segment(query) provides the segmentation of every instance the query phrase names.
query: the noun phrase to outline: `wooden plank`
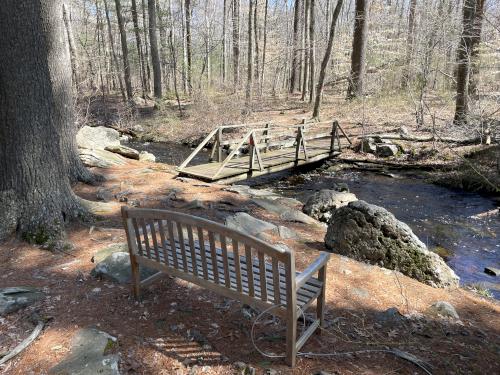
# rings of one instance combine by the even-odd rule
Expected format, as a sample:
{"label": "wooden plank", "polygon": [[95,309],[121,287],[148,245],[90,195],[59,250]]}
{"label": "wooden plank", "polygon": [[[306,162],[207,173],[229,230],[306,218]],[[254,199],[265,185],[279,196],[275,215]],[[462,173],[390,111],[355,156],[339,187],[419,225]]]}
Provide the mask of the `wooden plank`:
{"label": "wooden plank", "polygon": [[208,273],[207,264],[205,244],[203,232],[203,229],[200,227],[198,227],[198,239],[200,247],[201,256],[204,279],[208,280]]}
{"label": "wooden plank", "polygon": [[281,303],[280,290],[282,288],[276,288],[276,285],[280,285],[280,277],[278,260],[274,258],[272,260],[273,286],[274,286],[274,301],[277,305]]}
{"label": "wooden plank", "polygon": [[226,287],[230,287],[229,267],[228,258],[228,254],[226,241],[226,237],[222,235],[220,239],[222,251],[223,265],[223,273],[224,271],[225,281]]}
{"label": "wooden plank", "polygon": [[177,229],[180,246],[181,251],[181,255],[183,264],[183,268],[186,273],[187,271],[187,261],[185,244],[183,231],[182,224],[178,221],[176,223],[177,225]]}
{"label": "wooden plank", "polygon": [[[209,238],[210,250],[211,255],[213,264],[217,264],[217,257],[215,243],[214,233],[210,230],[208,233]],[[219,275],[218,268],[214,266],[214,271],[215,283],[219,284]]]}
{"label": "wooden plank", "polygon": [[196,148],[188,157],[178,168],[179,172],[180,171],[186,167],[189,163],[215,134],[218,130],[217,128],[210,132],[207,136]]}
{"label": "wooden plank", "polygon": [[170,246],[172,250],[173,262],[174,267],[178,269],[178,263],[177,252],[173,250],[177,247],[176,246],[173,230],[173,224],[172,220],[167,220],[167,225],[169,237]]}
{"label": "wooden plank", "polygon": [[[254,295],[254,287],[253,268],[251,267],[250,266],[247,270],[248,276],[248,280],[249,294],[252,298]],[[246,262],[247,264],[252,262],[251,248],[249,245],[245,244],[245,252]]]}
{"label": "wooden plank", "polygon": [[155,255],[155,257],[158,262],[160,261],[158,248],[157,237],[154,222],[154,220],[150,220],[149,223],[150,230],[153,243],[153,247]]}
{"label": "wooden plank", "polygon": [[265,264],[264,253],[260,252],[258,252],[258,257],[260,276],[261,294],[261,298],[263,301],[267,301],[267,294],[266,275],[266,271]]}
{"label": "wooden plank", "polygon": [[[192,226],[188,224],[186,226],[188,234],[189,245],[191,254],[191,260],[192,258],[195,262],[197,260],[196,257],[196,253],[194,241],[193,231]],[[193,272],[196,277],[198,274],[198,268],[196,267],[194,267]]]}
{"label": "wooden plank", "polygon": [[146,228],[145,218],[142,218],[141,223],[141,225],[143,232],[144,243],[145,245],[147,257],[151,259],[151,251],[149,243],[148,234],[148,232]]}
{"label": "wooden plank", "polygon": [[137,218],[132,218],[132,222],[136,239],[137,246],[139,251],[138,250],[139,255],[143,255],[142,241],[140,237],[138,225]]}
{"label": "wooden plank", "polygon": [[235,260],[234,263],[236,278],[237,289],[240,293],[242,291],[241,272],[240,262],[239,249],[238,247],[239,245],[237,241],[233,239],[232,241],[232,245],[234,257]]}

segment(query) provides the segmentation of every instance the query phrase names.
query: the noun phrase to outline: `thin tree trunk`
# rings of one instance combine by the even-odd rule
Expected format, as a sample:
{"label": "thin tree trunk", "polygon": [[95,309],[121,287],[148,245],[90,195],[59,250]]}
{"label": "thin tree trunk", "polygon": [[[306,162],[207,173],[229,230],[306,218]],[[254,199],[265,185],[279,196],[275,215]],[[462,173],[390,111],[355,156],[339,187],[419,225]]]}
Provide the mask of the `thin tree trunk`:
{"label": "thin tree trunk", "polygon": [[186,41],[187,63],[187,78],[188,92],[191,93],[192,89],[192,51],[191,28],[191,0],[185,0],[185,8],[186,30]]}
{"label": "thin tree trunk", "polygon": [[304,64],[302,84],[302,89],[301,100],[304,102],[307,94],[307,90],[309,82],[308,78],[309,70],[309,34],[309,18],[310,0],[304,0],[304,60]]}
{"label": "thin tree trunk", "polygon": [[104,0],[105,13],[107,22],[108,34],[108,39],[109,37],[111,47],[113,62],[116,72],[123,101],[126,102],[127,98],[122,78],[120,71],[119,64],[115,49],[114,42],[113,44],[112,28],[107,0]]}
{"label": "thin tree trunk", "polygon": [[[415,28],[415,20],[416,6],[417,0],[410,0],[409,10],[408,25],[408,30],[406,48],[406,52],[405,65],[403,69],[402,82],[402,86],[403,88],[407,87],[411,78],[410,76],[411,68],[411,63],[413,52],[415,36],[414,34]],[[402,7],[402,15],[404,8],[404,1]]]}
{"label": "thin tree trunk", "polygon": [[156,7],[155,0],[148,0],[149,27],[149,38],[150,42],[153,73],[154,95],[157,99],[162,97],[161,70],[161,67],[158,46],[156,28]]}
{"label": "thin tree trunk", "polygon": [[222,66],[221,72],[222,74],[222,82],[224,85],[226,81],[227,69],[227,44],[226,27],[227,5],[227,0],[223,0],[223,13],[222,34],[222,62],[221,60]]}
{"label": "thin tree trunk", "polygon": [[136,45],[138,53],[140,65],[140,72],[142,89],[144,99],[146,96],[147,89],[146,76],[145,63],[140,32],[139,28],[138,19],[137,7],[136,0],[132,0],[131,5],[132,17],[136,42]]}
{"label": "thin tree trunk", "polygon": [[254,9],[253,21],[254,25],[253,24],[255,50],[254,63],[255,68],[254,71],[254,76],[255,82],[258,86],[260,78],[260,60],[259,45],[259,41],[258,14],[258,0],[255,0]]}
{"label": "thin tree trunk", "polygon": [[268,8],[268,0],[265,0],[264,18],[263,41],[262,62],[261,72],[260,85],[260,95],[264,94],[263,93],[263,88],[265,76],[266,59],[267,41],[267,30]]}
{"label": "thin tree trunk", "polygon": [[105,101],[105,96],[106,92],[104,83],[102,62],[103,64],[102,55],[102,41],[101,43],[102,37],[102,27],[100,11],[99,5],[97,0],[95,0],[96,22],[96,31],[98,51],[98,62],[99,76],[101,84],[101,92],[103,101]]}
{"label": "thin tree trunk", "polygon": [[[167,58],[167,51],[169,48],[167,45],[167,34],[165,24],[164,11],[161,6],[159,0],[156,3],[157,16],[158,20],[159,32],[160,56],[160,60],[163,78],[164,85],[167,92],[170,91],[170,87],[169,72]],[[167,1],[170,3],[170,0]]]}
{"label": "thin tree trunk", "polygon": [[294,12],[293,33],[293,41],[292,62],[290,76],[290,85],[289,92],[292,93],[295,91],[298,79],[297,74],[300,57],[299,45],[300,23],[300,18],[301,0],[295,0]]}
{"label": "thin tree trunk", "polygon": [[63,3],[63,16],[68,42],[70,53],[73,81],[78,93],[80,91],[79,84],[80,86],[79,71],[79,62],[78,53],[74,39],[72,27],[69,12],[67,8],[66,3]]}
{"label": "thin tree trunk", "polygon": [[126,90],[128,100],[132,99],[133,95],[131,80],[130,65],[129,61],[128,54],[127,38],[121,11],[121,5],[120,0],[115,0],[115,4],[118,24],[119,26],[121,42],[122,52],[123,65],[124,69],[124,77]]}
{"label": "thin tree trunk", "polygon": [[180,114],[181,118],[183,114],[181,105],[177,81],[177,60],[176,53],[174,45],[174,32],[173,25],[172,8],[172,4],[169,0],[168,14],[169,24],[169,35],[168,37],[171,55],[173,68],[173,78],[174,90],[176,97]]}
{"label": "thin tree trunk", "polygon": [[482,26],[484,11],[485,4],[486,0],[477,0],[473,26],[473,33],[471,43],[471,53],[470,57],[471,65],[469,77],[469,86],[468,91],[469,95],[475,97],[478,95],[478,91],[477,87],[479,71],[478,59],[479,51],[479,46],[481,39]]}
{"label": "thin tree trunk", "polygon": [[145,0],[141,0],[142,6],[142,20],[143,28],[142,28],[144,40],[144,54],[146,73],[147,73],[146,77],[146,81],[147,85],[146,88],[148,95],[151,91],[151,74],[149,54],[149,50],[148,31],[148,24],[146,14],[147,13],[145,4]]}
{"label": "thin tree trunk", "polygon": [[349,83],[347,93],[347,98],[349,99],[363,96],[363,87],[365,72],[365,56],[367,32],[368,20],[367,22],[368,15],[367,0],[356,0],[355,9],[354,33],[353,38],[351,60],[351,70]]}
{"label": "thin tree trunk", "polygon": [[233,54],[233,75],[234,91],[238,90],[240,83],[240,33],[239,29],[240,13],[240,0],[232,0],[232,32]]}
{"label": "thin tree trunk", "polygon": [[318,118],[320,111],[321,99],[324,83],[326,76],[326,70],[328,66],[332,51],[333,47],[333,41],[334,39],[337,20],[344,0],[338,0],[332,17],[327,47],[323,58],[320,70],[318,79],[318,83],[316,91],[316,97],[314,105],[313,114],[313,118]]}
{"label": "thin tree trunk", "polygon": [[205,5],[205,12],[204,17],[205,15],[205,61],[207,76],[207,85],[209,88],[212,84],[211,50],[211,43],[210,34],[211,30],[210,23],[209,9],[208,8],[209,4],[209,0],[206,0]]}
{"label": "thin tree trunk", "polygon": [[182,21],[182,34],[183,56],[182,73],[183,83],[183,88],[184,94],[188,94],[188,90],[187,67],[188,64],[187,61],[187,49],[186,26],[186,14],[184,4],[184,0],[180,0],[180,3],[181,9],[180,9]]}
{"label": "thin tree trunk", "polygon": [[309,34],[309,61],[310,59],[309,66],[310,71],[309,74],[309,103],[312,103],[314,97],[315,85],[315,0],[310,0],[310,11]]}
{"label": "thin tree trunk", "polygon": [[73,113],[72,78],[70,55],[66,35],[61,0],[23,2],[15,0],[4,0],[0,9],[0,75],[0,177],[0,240],[6,239],[14,230],[26,240],[42,244],[54,243],[62,231],[65,221],[76,218],[85,212],[71,188],[70,181],[72,165],[77,159],[75,136],[76,131]]}
{"label": "thin tree trunk", "polygon": [[246,104],[248,108],[251,104],[252,96],[252,89],[253,67],[253,48],[252,44],[253,34],[253,30],[252,28],[253,24],[252,20],[254,0],[249,0],[248,26],[248,41],[247,64],[247,74],[246,97]]}

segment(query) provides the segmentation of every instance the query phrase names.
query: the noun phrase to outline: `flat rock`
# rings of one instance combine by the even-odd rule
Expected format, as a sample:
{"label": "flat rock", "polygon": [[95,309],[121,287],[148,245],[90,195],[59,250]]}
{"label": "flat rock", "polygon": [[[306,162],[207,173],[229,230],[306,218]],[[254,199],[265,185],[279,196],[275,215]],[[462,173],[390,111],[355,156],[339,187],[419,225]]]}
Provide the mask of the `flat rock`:
{"label": "flat rock", "polygon": [[305,224],[309,224],[314,225],[319,223],[314,219],[309,216],[298,210],[294,210],[290,209],[290,210],[284,212],[280,214],[280,218],[285,221],[293,222],[297,222]]}
{"label": "flat rock", "polygon": [[397,154],[399,150],[397,145],[388,143],[385,143],[381,144],[377,144],[376,147],[376,152],[377,156],[382,157],[389,157],[397,155]]}
{"label": "flat rock", "polygon": [[[90,274],[96,277],[101,277],[108,280],[122,284],[131,283],[131,266],[129,254],[128,252],[114,252],[95,265],[95,267]],[[157,273],[157,271],[144,267],[140,267],[140,278],[143,280]]]}
{"label": "flat rock", "polygon": [[153,154],[146,151],[141,151],[138,158],[140,161],[151,162],[156,162],[156,158]]}
{"label": "flat rock", "polygon": [[132,148],[125,146],[118,144],[120,145],[109,145],[105,147],[105,150],[121,155],[127,158],[136,159],[134,160],[139,160],[139,155],[140,155],[139,151],[136,150]]}
{"label": "flat rock", "polygon": [[108,168],[112,167],[126,164],[126,160],[122,156],[112,152],[104,150],[98,149],[85,149],[81,148],[77,151],[79,152],[79,156],[85,166],[89,167]]}
{"label": "flat rock", "polygon": [[459,319],[459,316],[455,309],[453,305],[448,302],[444,301],[438,301],[431,305],[426,311],[426,315],[432,316],[445,317],[443,318]]}
{"label": "flat rock", "polygon": [[239,212],[234,215],[227,217],[225,221],[225,225],[230,228],[261,238],[266,239],[267,240],[269,238],[265,238],[266,232],[272,232],[273,234],[277,234],[278,229],[276,225],[256,218],[248,214],[243,212]]}
{"label": "flat rock", "polygon": [[352,202],[345,206],[335,210],[330,221],[325,238],[325,246],[334,252],[348,256],[359,261],[363,261],[390,269],[399,271],[408,276],[435,287],[458,287],[459,278],[450,267],[448,267],[442,258],[430,251],[425,246],[412,231],[408,225],[396,219],[393,214],[381,207],[360,200]]}
{"label": "flat rock", "polygon": [[283,239],[295,239],[299,238],[299,236],[296,231],[293,230],[285,226],[280,226],[282,225],[278,226],[278,235]]}
{"label": "flat rock", "polygon": [[121,243],[115,243],[98,250],[93,256],[93,262],[98,263],[102,261],[110,255],[117,252],[128,252],[128,244],[125,242]]}
{"label": "flat rock", "polygon": [[41,299],[44,298],[45,294],[37,288],[31,287],[8,287],[6,288],[0,288],[0,316],[9,314],[31,305],[32,304]]}
{"label": "flat rock", "polygon": [[279,215],[282,220],[293,222],[298,222],[306,224],[314,224],[318,223],[314,219],[300,211],[283,204],[276,200],[257,198],[251,201],[267,211],[274,213]]}
{"label": "flat rock", "polygon": [[310,196],[303,208],[304,213],[320,221],[328,223],[331,218],[334,210],[347,205],[349,203],[357,200],[357,197],[352,193],[334,190],[323,189]]}
{"label": "flat rock", "polygon": [[120,137],[119,132],[113,129],[101,126],[96,127],[84,126],[77,132],[76,138],[77,144],[79,148],[104,150],[107,147],[120,145]]}
{"label": "flat rock", "polygon": [[79,331],[75,336],[72,341],[70,352],[67,357],[58,364],[49,370],[49,375],[119,375],[119,359],[118,355],[105,355],[105,351],[115,345],[116,339],[108,334],[93,328],[87,328]]}
{"label": "flat rock", "polygon": [[384,311],[378,312],[375,314],[375,318],[379,323],[388,324],[397,324],[402,322],[405,318],[399,311],[396,307],[391,307]]}

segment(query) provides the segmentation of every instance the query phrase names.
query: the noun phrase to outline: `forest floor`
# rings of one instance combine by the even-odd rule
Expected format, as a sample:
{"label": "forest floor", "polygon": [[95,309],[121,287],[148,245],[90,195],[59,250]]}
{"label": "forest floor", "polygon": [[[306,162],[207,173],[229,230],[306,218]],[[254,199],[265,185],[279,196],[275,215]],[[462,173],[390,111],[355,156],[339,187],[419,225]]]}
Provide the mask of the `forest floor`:
{"label": "forest floor", "polygon": [[[39,338],[21,354],[10,361],[0,372],[6,374],[44,374],[68,354],[71,339],[80,328],[95,327],[118,338],[117,345],[109,350],[120,354],[120,366],[123,374],[239,374],[234,363],[243,362],[256,369],[256,374],[265,374],[268,368],[280,374],[314,374],[321,370],[334,374],[419,374],[424,372],[411,363],[388,354],[376,352],[337,356],[332,358],[299,358],[296,369],[289,369],[282,361],[262,357],[252,346],[249,334],[253,320],[244,315],[240,302],[228,300],[191,284],[167,277],[147,288],[140,303],[133,301],[128,287],[92,277],[93,257],[99,250],[111,244],[125,242],[120,216],[119,203],[114,199],[105,205],[102,218],[94,222],[75,224],[68,228],[68,239],[75,247],[69,250],[51,251],[13,239],[0,245],[0,281],[2,286],[35,286],[47,292],[44,300],[25,310],[4,317],[0,322],[0,349],[8,351],[31,332],[33,326],[26,322],[34,311],[48,322]],[[452,290],[437,289],[420,283],[399,273],[332,254],[328,267],[325,332],[310,339],[303,350],[307,352],[325,353],[393,348],[407,352],[429,363],[434,374],[473,374],[498,373],[500,366],[498,360],[500,325],[500,304],[460,288]],[[302,240],[280,240],[296,252],[297,269],[303,269],[323,247],[325,228],[296,223],[284,223],[275,215],[261,209],[243,196],[223,190],[223,185],[201,183],[195,180],[175,178],[174,167],[162,164],[130,161],[127,165],[99,171],[107,180],[98,186],[78,185],[74,191],[85,199],[96,200],[105,190],[115,195],[126,190],[129,204],[145,207],[169,208],[220,221],[223,216],[239,211],[246,211],[256,217],[278,224],[286,225],[298,232]],[[284,325],[257,325],[256,334],[258,347],[280,354],[284,347]],[[426,315],[427,308],[437,301],[447,301],[455,306],[461,320],[447,320]],[[212,349],[204,349],[200,343],[190,340],[188,332],[198,330]],[[206,209],[188,209],[185,204],[196,199],[203,202]],[[385,311],[396,307],[402,315]]]}

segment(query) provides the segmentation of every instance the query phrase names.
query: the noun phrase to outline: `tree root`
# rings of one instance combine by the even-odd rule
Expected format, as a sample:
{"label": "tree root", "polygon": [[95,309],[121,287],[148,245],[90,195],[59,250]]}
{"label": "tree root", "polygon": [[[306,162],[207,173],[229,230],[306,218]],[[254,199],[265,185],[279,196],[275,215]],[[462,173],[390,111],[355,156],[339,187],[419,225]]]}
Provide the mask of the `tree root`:
{"label": "tree root", "polygon": [[11,351],[6,355],[0,359],[0,365],[2,365],[20,353],[30,345],[39,335],[42,331],[44,327],[44,323],[42,320],[38,320],[38,322],[35,328],[32,333]]}

